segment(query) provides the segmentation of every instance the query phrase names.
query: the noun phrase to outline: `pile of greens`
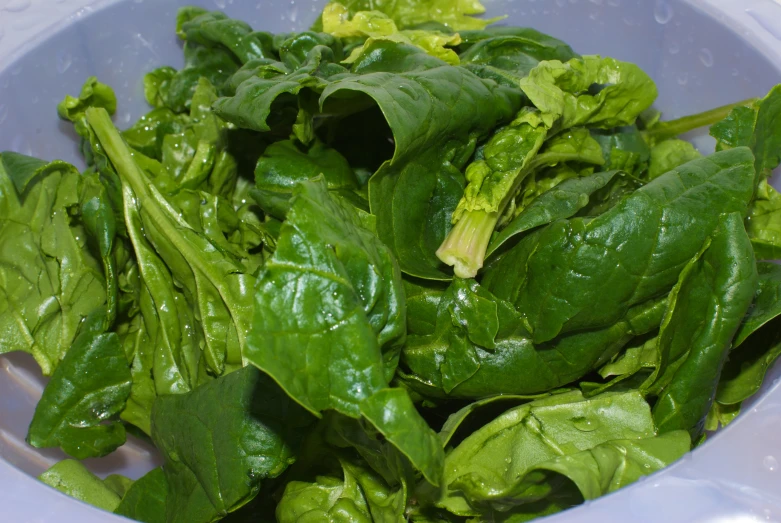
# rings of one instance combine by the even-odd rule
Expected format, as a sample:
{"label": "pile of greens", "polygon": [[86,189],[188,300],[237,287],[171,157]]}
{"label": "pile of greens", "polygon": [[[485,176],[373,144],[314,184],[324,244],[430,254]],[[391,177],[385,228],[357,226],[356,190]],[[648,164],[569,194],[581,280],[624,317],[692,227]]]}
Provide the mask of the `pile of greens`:
{"label": "pile of greens", "polygon": [[[758,391],[768,368],[781,353],[781,266],[763,260],[781,259],[781,196],[767,181],[781,161],[781,85],[765,97],[666,123],[652,107],[658,90],[639,67],[610,58],[579,55],[559,40],[527,28],[490,26],[476,0],[350,0],[329,5],[311,32],[275,34],[253,31],[246,23],[190,6],[179,11],[176,29],[184,44],[184,68],[161,67],[143,78],[150,112],[123,132],[111,123],[117,100],[111,88],[90,77],[77,97],[68,96],[57,109],[79,136],[87,170],[7,152],[0,154],[0,352],[27,351],[50,378],[30,425],[28,442],[37,448],[58,447],[74,458],[51,467],[40,479],[77,498],[145,523],[270,522],[521,522],[562,510],[621,488],[674,462],[739,413],[741,403]],[[123,444],[128,432],[154,442],[165,463],[136,481],[118,476],[98,479],[77,460],[108,455]],[[678,135],[709,124],[718,147],[706,158]]]}

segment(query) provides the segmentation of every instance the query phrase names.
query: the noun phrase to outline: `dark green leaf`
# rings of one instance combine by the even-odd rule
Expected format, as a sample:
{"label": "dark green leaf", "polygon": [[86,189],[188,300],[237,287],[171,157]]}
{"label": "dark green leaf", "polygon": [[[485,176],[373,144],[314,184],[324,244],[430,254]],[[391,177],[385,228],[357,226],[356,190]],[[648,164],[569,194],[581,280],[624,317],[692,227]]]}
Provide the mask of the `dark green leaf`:
{"label": "dark green leaf", "polygon": [[652,412],[660,432],[688,430],[694,441],[700,436],[705,418],[713,401],[723,365],[735,334],[753,298],[757,283],[757,271],[752,249],[739,214],[730,214],[722,217],[704,253],[682,273],[676,299],[671,301],[671,309],[662,325],[659,338],[660,365],[661,373],[650,389],[660,394]]}
{"label": "dark green leaf", "polygon": [[239,508],[257,495],[262,480],[280,475],[295,459],[295,452],[311,418],[301,409],[268,377],[250,366],[210,382],[186,394],[163,396],[156,401],[152,417],[153,439],[165,458],[164,468],[169,487],[165,518],[169,523],[180,522],[194,523],[211,521]]}
{"label": "dark green leaf", "polygon": [[114,511],[116,514],[144,523],[166,523],[166,501],[168,493],[168,485],[165,474],[162,468],[156,468],[135,482],[128,490]]}

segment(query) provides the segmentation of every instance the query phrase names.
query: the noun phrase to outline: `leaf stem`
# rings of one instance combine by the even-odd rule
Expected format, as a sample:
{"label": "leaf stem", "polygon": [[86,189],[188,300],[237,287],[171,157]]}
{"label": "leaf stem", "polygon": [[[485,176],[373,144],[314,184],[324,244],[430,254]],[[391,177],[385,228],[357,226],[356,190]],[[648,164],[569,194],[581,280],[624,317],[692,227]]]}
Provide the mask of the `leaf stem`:
{"label": "leaf stem", "polygon": [[727,117],[731,111],[737,107],[751,105],[757,102],[758,98],[752,98],[740,102],[727,105],[697,114],[686,116],[678,119],[657,123],[642,133],[644,138],[651,143],[657,143],[661,141],[667,140],[697,129],[715,124]]}
{"label": "leaf stem", "polygon": [[494,230],[501,214],[497,212],[490,213],[479,210],[465,213],[450,232],[437,252],[437,256],[445,263],[454,267],[455,275],[461,278],[473,278],[483,266],[487,248]]}

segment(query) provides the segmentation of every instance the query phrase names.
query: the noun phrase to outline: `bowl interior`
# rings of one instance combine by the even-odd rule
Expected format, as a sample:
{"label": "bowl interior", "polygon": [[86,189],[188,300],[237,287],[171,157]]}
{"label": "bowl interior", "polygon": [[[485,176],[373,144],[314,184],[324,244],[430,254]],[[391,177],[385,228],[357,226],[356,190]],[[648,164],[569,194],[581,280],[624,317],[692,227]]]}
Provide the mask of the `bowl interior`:
{"label": "bowl interior", "polygon": [[[57,120],[56,105],[67,94],[77,94],[85,78],[93,75],[116,89],[119,105],[115,119],[120,127],[128,125],[148,110],[143,98],[143,73],[162,65],[181,66],[181,47],[174,33],[176,6],[188,3],[214,9],[221,8],[229,15],[246,20],[256,29],[275,31],[304,30],[315,17],[326,1],[265,0],[261,2],[155,0],[148,2],[126,0],[111,3],[87,16],[74,18],[28,46],[23,53],[0,72],[0,150],[11,150],[48,159],[62,159],[80,165],[81,161],[70,125]],[[739,30],[693,6],[694,0],[671,1],[627,0],[552,0],[548,1],[486,0],[491,15],[509,14],[506,24],[530,26],[565,40],[579,53],[608,55],[638,63],[657,81],[660,93],[657,106],[669,119],[765,93],[781,80],[781,64],[774,64],[743,38]],[[36,475],[65,455],[55,450],[37,451],[24,444],[25,435],[44,382],[31,358],[21,355],[0,356],[0,456],[26,473]],[[158,463],[153,447],[132,438],[130,442],[111,458],[90,461],[91,468],[102,475],[115,472],[137,477]],[[710,146],[706,132],[692,137],[703,149]]]}

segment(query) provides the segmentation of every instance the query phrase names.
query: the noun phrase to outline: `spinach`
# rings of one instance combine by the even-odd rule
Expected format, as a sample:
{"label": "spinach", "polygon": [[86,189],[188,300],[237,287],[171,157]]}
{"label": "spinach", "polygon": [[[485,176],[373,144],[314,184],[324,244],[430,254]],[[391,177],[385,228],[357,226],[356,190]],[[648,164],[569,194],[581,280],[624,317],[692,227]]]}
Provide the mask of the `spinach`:
{"label": "spinach", "polygon": [[86,227],[78,220],[79,200],[84,179],[72,165],[61,162],[48,163],[7,152],[0,155],[0,235],[0,262],[3,283],[0,298],[0,329],[4,334],[1,352],[23,351],[32,354],[45,375],[51,375],[76,336],[80,323],[97,309],[105,309],[106,299],[105,279],[98,260],[88,248]]}
{"label": "spinach", "polygon": [[164,471],[169,486],[165,506],[166,521],[208,522],[235,510],[256,496],[262,480],[279,476],[295,459],[295,454],[306,426],[311,423],[310,417],[269,378],[250,366],[210,382],[189,393],[158,397],[155,403],[152,416],[152,438],[165,458]]}
{"label": "spinach", "polygon": [[42,482],[78,500],[85,502],[107,511],[112,511],[119,505],[121,497],[103,481],[92,473],[79,461],[67,459],[57,463],[39,476]]}
{"label": "spinach", "polygon": [[[106,455],[124,442],[127,432],[149,438],[164,463],[136,481],[115,475],[100,480],[77,461],[65,460],[42,475],[42,481],[95,506],[144,522],[354,521],[403,523],[516,522],[547,516],[619,489],[670,464],[703,440],[702,432],[728,424],[762,387],[768,370],[781,354],[781,268],[765,261],[780,257],[781,199],[767,178],[781,161],[781,86],[766,96],[666,122],[652,106],[657,87],[637,66],[610,58],[579,55],[564,42],[529,28],[490,26],[481,3],[470,0],[349,0],[329,4],[310,31],[271,35],[201,7],[183,7],[176,16],[176,33],[183,42],[184,68],[161,67],[144,76],[144,94],[152,110],[123,132],[114,128],[115,93],[92,76],[57,112],[74,126],[87,169],[7,152],[0,154],[0,350],[29,352],[50,378],[29,428],[28,441],[36,447],[59,447],[76,459]],[[710,124],[718,152],[704,157],[680,135]]]}
{"label": "spinach", "polygon": [[89,317],[82,325],[79,334],[53,374],[36,409],[27,438],[31,445],[38,448],[59,446],[68,454],[78,459],[108,455],[125,442],[125,428],[119,421],[110,421],[123,410],[131,389],[131,374],[127,360],[115,333],[105,333],[106,319],[104,312]]}
{"label": "spinach", "polygon": [[122,497],[118,505],[114,510],[116,514],[145,523],[166,523],[166,504],[168,492],[167,480],[163,468],[154,469],[135,482]]}
{"label": "spinach", "polygon": [[653,411],[655,421],[660,431],[688,430],[695,442],[700,435],[703,423],[712,403],[723,365],[735,334],[753,299],[757,281],[757,271],[752,249],[739,214],[730,214],[722,217],[706,248],[682,273],[667,315],[661,327],[659,339],[660,373],[649,389],[659,395]]}
{"label": "spinach", "polygon": [[[298,184],[294,191],[288,216],[282,227],[276,251],[259,276],[256,289],[254,322],[245,353],[248,360],[270,375],[295,399],[313,413],[333,409],[352,417],[366,417],[433,482],[437,483],[441,454],[434,435],[417,413],[403,389],[387,389],[389,379],[393,376],[405,333],[405,314],[400,271],[388,250],[375,235],[362,227],[355,211],[337,204],[328,193],[323,179]],[[299,245],[309,245],[305,252]]]}
{"label": "spinach", "polygon": [[[514,252],[487,269],[483,284],[499,297],[513,302],[528,322],[535,343],[546,342],[561,334],[580,329],[605,327],[616,321],[629,307],[669,291],[686,263],[695,255],[718,222],[719,213],[747,213],[753,190],[753,157],[747,148],[737,148],[690,162],[660,177],[631,194],[609,211],[593,219],[581,218],[555,222],[535,235],[527,237],[513,248]],[[598,308],[591,307],[595,300],[602,305]]]}

